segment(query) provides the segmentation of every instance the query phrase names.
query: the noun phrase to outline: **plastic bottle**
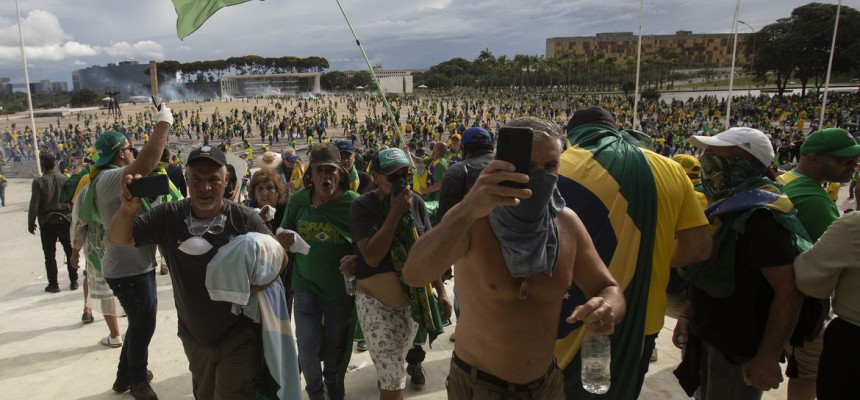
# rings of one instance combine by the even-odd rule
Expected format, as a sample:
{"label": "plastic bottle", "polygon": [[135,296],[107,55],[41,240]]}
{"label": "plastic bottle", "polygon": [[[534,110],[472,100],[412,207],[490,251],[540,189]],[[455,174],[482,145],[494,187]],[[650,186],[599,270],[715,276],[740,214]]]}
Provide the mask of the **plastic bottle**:
{"label": "plastic bottle", "polygon": [[609,336],[586,334],[581,347],[581,356],[582,362],[581,375],[582,385],[585,390],[591,393],[598,394],[604,394],[609,390],[611,382],[610,372],[611,358],[611,348]]}
{"label": "plastic bottle", "polygon": [[353,275],[344,275],[345,290],[348,295],[353,296],[354,296],[356,291],[356,287],[355,276]]}

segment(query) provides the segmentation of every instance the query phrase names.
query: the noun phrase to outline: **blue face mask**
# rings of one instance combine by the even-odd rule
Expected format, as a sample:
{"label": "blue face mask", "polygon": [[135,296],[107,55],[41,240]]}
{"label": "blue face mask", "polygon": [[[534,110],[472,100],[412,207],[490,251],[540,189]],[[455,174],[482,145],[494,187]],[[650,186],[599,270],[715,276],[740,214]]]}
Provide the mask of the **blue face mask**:
{"label": "blue face mask", "polygon": [[498,207],[491,212],[489,219],[490,225],[500,244],[507,267],[513,277],[522,278],[542,272],[551,277],[554,270],[558,251],[558,230],[554,216],[565,207],[565,203],[557,188],[558,176],[544,169],[536,169],[529,174],[529,188],[533,192],[530,198],[521,200],[519,205]]}

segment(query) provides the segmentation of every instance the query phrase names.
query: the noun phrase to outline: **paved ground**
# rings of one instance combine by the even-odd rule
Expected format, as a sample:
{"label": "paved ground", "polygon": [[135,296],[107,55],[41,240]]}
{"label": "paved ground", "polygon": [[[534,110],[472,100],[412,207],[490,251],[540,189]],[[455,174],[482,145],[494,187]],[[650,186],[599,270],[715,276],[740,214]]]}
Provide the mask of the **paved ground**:
{"label": "paved ground", "polygon": [[[108,332],[101,316],[97,315],[95,323],[83,326],[80,320],[83,302],[81,290],[68,291],[68,277],[60,273],[61,294],[50,294],[43,291],[45,284],[43,258],[38,237],[29,235],[26,230],[26,212],[30,194],[30,180],[12,179],[7,190],[7,207],[0,208],[0,267],[3,277],[0,281],[0,315],[4,316],[0,328],[0,399],[106,399],[131,398],[128,394],[119,396],[110,391],[120,350],[102,346],[98,341]],[[162,399],[191,399],[190,380],[186,359],[179,340],[176,336],[177,324],[169,276],[158,276],[159,313],[157,327],[150,350],[150,368],[156,374],[152,385]],[[663,332],[658,339],[659,361],[651,366],[641,399],[686,399],[671,372],[679,362],[679,351],[669,343],[677,312],[669,308]],[[429,351],[424,365],[427,371],[427,386],[420,391],[407,389],[405,397],[420,399],[445,399],[444,382],[453,345],[448,339],[452,326]],[[350,399],[377,399],[375,370],[367,352],[353,354],[352,364],[365,367],[347,374],[346,388]],[[785,399],[784,386],[766,395],[764,399]],[[124,318],[119,320],[123,332],[127,323]],[[849,208],[846,201],[840,201],[840,209]],[[847,196],[847,190],[843,188],[843,198]]]}

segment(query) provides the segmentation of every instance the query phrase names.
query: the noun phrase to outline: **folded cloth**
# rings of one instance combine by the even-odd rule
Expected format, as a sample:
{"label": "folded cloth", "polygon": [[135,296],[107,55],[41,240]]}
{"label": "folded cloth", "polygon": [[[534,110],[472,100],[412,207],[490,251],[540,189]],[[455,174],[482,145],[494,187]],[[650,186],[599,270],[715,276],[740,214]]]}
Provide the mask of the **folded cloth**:
{"label": "folded cloth", "polygon": [[310,250],[310,245],[295,231],[283,228],[278,228],[275,234],[286,233],[290,233],[294,234],[295,238],[294,242],[290,248],[290,252],[308,255]]}
{"label": "folded cloth", "polygon": [[[277,394],[279,399],[301,399],[301,385],[298,366],[296,341],[291,325],[283,284],[277,277],[285,255],[284,251],[279,242],[270,235],[251,232],[236,237],[228,244],[220,248],[207,267],[206,286],[211,299],[215,301],[227,301],[233,303],[233,313],[242,314],[262,325],[263,349],[264,358],[269,372],[279,387]],[[250,285],[263,285],[273,282],[253,296],[250,293]]]}

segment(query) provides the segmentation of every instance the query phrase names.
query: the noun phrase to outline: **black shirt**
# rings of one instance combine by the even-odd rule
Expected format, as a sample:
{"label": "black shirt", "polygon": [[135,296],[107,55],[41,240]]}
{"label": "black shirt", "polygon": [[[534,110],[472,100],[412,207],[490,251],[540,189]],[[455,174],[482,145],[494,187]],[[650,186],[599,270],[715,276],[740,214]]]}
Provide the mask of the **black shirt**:
{"label": "black shirt", "polygon": [[749,359],[755,356],[768,321],[768,315],[774,294],[773,290],[762,274],[761,269],[792,264],[797,254],[793,244],[792,234],[777,222],[769,210],[757,210],[747,219],[744,233],[739,235],[735,249],[735,293],[729,298],[713,298],[693,285],[690,286],[690,294],[695,314],[693,325],[694,332],[727,356],[731,360]]}
{"label": "black shirt", "polygon": [[[374,192],[369,192],[355,199],[351,206],[349,222],[351,235],[354,243],[371,238],[382,226],[386,217],[382,212],[383,203]],[[388,253],[376,267],[369,266],[357,248],[357,265],[355,275],[360,280],[381,273],[394,271],[394,266]],[[418,196],[413,193],[412,200],[412,214],[417,232],[420,236],[430,229],[430,224],[425,202]]]}

